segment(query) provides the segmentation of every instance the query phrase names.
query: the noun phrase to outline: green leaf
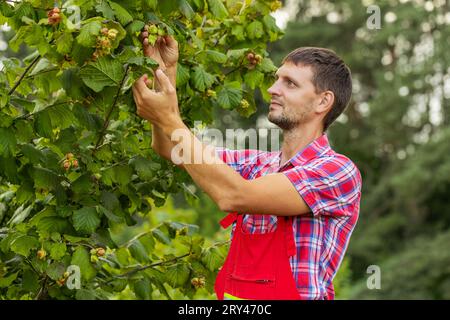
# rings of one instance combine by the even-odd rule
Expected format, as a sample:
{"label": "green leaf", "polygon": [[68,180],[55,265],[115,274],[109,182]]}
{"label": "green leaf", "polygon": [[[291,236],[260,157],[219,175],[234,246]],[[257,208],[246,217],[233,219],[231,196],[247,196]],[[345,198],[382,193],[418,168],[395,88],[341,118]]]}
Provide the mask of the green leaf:
{"label": "green leaf", "polygon": [[113,59],[108,56],[99,58],[96,62],[89,64],[80,71],[80,75],[84,83],[89,87],[95,91],[99,92],[106,86],[118,86],[123,76],[124,72],[122,65],[118,60]]}
{"label": "green leaf", "polygon": [[225,63],[227,60],[227,55],[226,55],[223,53],[213,50],[206,50],[205,52],[210,60],[214,62],[221,63]]}
{"label": "green leaf", "polygon": [[74,236],[68,235],[64,235],[64,238],[68,241],[74,243],[80,243],[78,242],[88,241],[89,239],[87,238]]}
{"label": "green leaf", "polygon": [[41,58],[35,65],[30,73],[30,75],[35,75],[40,72],[52,66],[49,60],[45,58]]}
{"label": "green leaf", "polygon": [[273,72],[277,70],[277,68],[273,63],[271,59],[267,58],[263,58],[262,62],[261,63],[257,68],[261,71],[265,73],[269,73]]}
{"label": "green leaf", "polygon": [[171,242],[170,238],[163,232],[159,229],[154,229],[153,231],[152,229],[152,234],[155,239],[164,244],[165,244],[169,245]]}
{"label": "green leaf", "polygon": [[144,28],[145,24],[143,21],[138,20],[134,20],[127,28],[129,31],[129,32],[133,33],[141,31]]}
{"label": "green leaf", "polygon": [[222,265],[224,261],[224,257],[221,253],[218,248],[214,247],[205,250],[202,255],[201,259],[202,261],[210,271],[215,271]]}
{"label": "green leaf", "polygon": [[11,190],[5,192],[0,194],[0,203],[7,203],[11,201],[14,198],[15,192]]}
{"label": "green leaf", "polygon": [[15,135],[13,130],[6,128],[0,128],[0,156],[3,155],[5,156],[14,155],[17,142]]}
{"label": "green leaf", "polygon": [[56,45],[57,51],[58,52],[62,54],[66,54],[70,52],[72,47],[73,39],[71,33],[64,32],[56,41]]}
{"label": "green leaf", "polygon": [[112,186],[112,185],[115,180],[114,168],[108,168],[101,171],[101,179],[104,184],[108,186]]}
{"label": "green leaf", "polygon": [[241,59],[244,55],[249,49],[247,48],[243,48],[239,49],[232,49],[227,51],[227,55],[230,59],[235,60]]}
{"label": "green leaf", "polygon": [[60,179],[56,173],[46,168],[36,167],[34,167],[33,172],[33,176],[36,189],[37,188],[51,189],[55,189],[59,183]]}
{"label": "green leaf", "polygon": [[72,216],[74,228],[78,231],[83,233],[87,233],[89,234],[94,232],[99,226],[101,221],[99,217],[95,208],[90,207],[86,207],[75,211]]}
{"label": "green leaf", "polygon": [[31,181],[26,181],[20,186],[16,193],[16,201],[20,204],[22,204],[26,202],[26,201],[33,200],[34,195],[35,197],[33,186]]}
{"label": "green leaf", "polygon": [[143,180],[148,180],[152,178],[153,176],[153,172],[151,168],[152,161],[146,158],[139,156],[130,160],[129,164],[133,166],[135,170],[138,174]]}
{"label": "green leaf", "polygon": [[115,166],[114,169],[114,173],[115,181],[119,184],[123,186],[126,186],[131,180],[132,172],[132,168],[126,165],[121,165],[123,166]]}
{"label": "green leaf", "polygon": [[195,13],[187,0],[178,0],[178,7],[180,12],[188,19],[193,19],[195,15]]}
{"label": "green leaf", "polygon": [[117,223],[121,223],[124,221],[123,218],[116,215],[106,208],[102,206],[98,206],[99,211],[103,214],[111,221]]}
{"label": "green leaf", "polygon": [[39,242],[37,238],[30,236],[25,235],[15,239],[10,245],[12,251],[16,253],[20,254],[24,256],[28,256],[30,251],[30,250],[35,249],[39,247]]}
{"label": "green leaf", "polygon": [[102,27],[101,22],[99,19],[95,19],[90,21],[83,26],[82,26],[80,30],[80,34],[76,38],[78,43],[85,47],[93,47],[96,43],[96,38],[100,31]]}
{"label": "green leaf", "polygon": [[263,73],[256,70],[251,70],[244,75],[244,82],[252,89],[254,89],[258,87],[264,79],[264,75]]}
{"label": "green leaf", "polygon": [[236,38],[236,39],[241,41],[244,40],[245,40],[245,31],[243,26],[241,25],[234,25],[231,32]]}
{"label": "green leaf", "polygon": [[34,126],[36,131],[40,136],[48,138],[51,138],[53,135],[51,120],[50,116],[49,115],[48,110],[44,110],[39,112],[35,115],[35,119]]}
{"label": "green leaf", "polygon": [[118,208],[120,204],[118,199],[116,195],[113,193],[106,191],[102,191],[101,198],[101,202],[105,208],[111,211],[113,211]]}
{"label": "green leaf", "polygon": [[145,300],[149,300],[153,297],[151,297],[152,289],[151,284],[148,278],[144,277],[144,278],[135,282],[133,288],[137,298]]}
{"label": "green leaf", "polygon": [[265,15],[263,19],[264,25],[266,26],[267,30],[274,32],[278,32],[280,30],[276,24],[276,22],[275,18],[270,15]]}
{"label": "green leaf", "polygon": [[19,141],[23,142],[27,142],[31,140],[34,136],[33,128],[32,125],[33,125],[30,121],[24,120],[19,120],[15,122],[16,134],[17,135],[15,135],[18,140]]}
{"label": "green leaf", "polygon": [[146,275],[148,275],[152,283],[168,300],[172,300],[172,299],[167,290],[164,284],[166,280],[165,274],[158,270],[149,268],[144,271]]}
{"label": "green leaf", "polygon": [[39,278],[37,274],[33,271],[29,269],[25,269],[23,274],[22,281],[22,288],[24,291],[33,292],[39,289]]}
{"label": "green leaf", "polygon": [[248,36],[250,39],[261,38],[264,34],[263,24],[259,21],[254,21],[248,25],[246,29]]}
{"label": "green leaf", "polygon": [[138,240],[140,239],[136,239],[132,241],[128,247],[129,250],[131,254],[136,260],[140,262],[145,263],[149,261],[149,258],[146,249],[143,244]]}
{"label": "green leaf", "polygon": [[62,104],[60,105],[52,106],[47,109],[52,125],[53,128],[59,127],[60,129],[64,129],[76,123],[77,122],[76,118],[71,110],[70,106],[66,104]]}
{"label": "green leaf", "polygon": [[89,173],[85,173],[75,180],[72,184],[72,190],[76,193],[82,194],[83,193],[87,193],[90,191],[91,187],[91,182],[90,175]]}
{"label": "green leaf", "polygon": [[178,87],[183,85],[187,83],[190,77],[189,70],[189,69],[181,64],[178,64],[177,69],[176,84]]}
{"label": "green leaf", "polygon": [[82,289],[76,290],[76,293],[75,298],[78,300],[96,300],[97,298],[94,291],[92,290],[85,289],[81,288]]}
{"label": "green leaf", "polygon": [[98,12],[102,13],[105,18],[112,20],[114,19],[114,12],[106,0],[102,0],[95,8],[97,11]]}
{"label": "green leaf", "polygon": [[121,6],[118,4],[112,1],[109,1],[111,7],[114,11],[116,17],[120,22],[122,25],[126,25],[133,20],[133,18],[129,12]]}
{"label": "green leaf", "polygon": [[95,268],[91,265],[90,261],[90,257],[88,252],[86,248],[79,246],[75,251],[72,256],[71,265],[75,265],[79,266],[81,274],[82,279],[88,282],[92,280],[95,276],[96,272]]}
{"label": "green leaf", "polygon": [[168,268],[167,267],[166,276],[167,282],[173,287],[180,287],[184,285],[188,280],[190,275],[190,270],[186,263],[179,263],[175,265]]}
{"label": "green leaf", "polygon": [[228,109],[232,109],[236,107],[240,104],[240,102],[242,99],[242,90],[240,86],[240,83],[236,81],[233,82],[225,83],[220,90],[217,95],[217,100],[219,104],[222,108]]}
{"label": "green leaf", "polygon": [[17,272],[8,276],[4,276],[0,277],[0,288],[5,288],[10,286],[17,277],[19,273],[20,272]]}
{"label": "green leaf", "polygon": [[67,248],[65,243],[54,243],[51,247],[50,251],[50,255],[52,259],[58,260],[62,258],[65,255]]}
{"label": "green leaf", "polygon": [[39,220],[37,224],[37,226],[38,230],[50,233],[54,232],[63,233],[68,232],[71,230],[71,226],[67,219],[65,218],[53,216],[54,217],[45,217]]}
{"label": "green leaf", "polygon": [[30,205],[25,208],[23,203],[21,206],[17,208],[10,220],[8,222],[9,225],[14,225],[18,224],[22,222],[28,217],[31,212],[32,208],[32,205]]}
{"label": "green leaf", "polygon": [[24,144],[21,149],[21,151],[25,157],[27,157],[30,161],[32,163],[36,164],[44,161],[45,157],[43,152],[35,147],[34,145],[30,144]]}
{"label": "green leaf", "polygon": [[19,184],[18,180],[16,159],[12,157],[4,157],[0,156],[0,176],[4,176],[11,182],[17,184]]}
{"label": "green leaf", "polygon": [[151,254],[154,250],[155,245],[155,241],[152,235],[148,233],[144,235],[140,237],[139,236],[139,240],[143,245],[144,246],[147,253],[147,254]]}
{"label": "green leaf", "polygon": [[228,12],[221,0],[208,0],[208,4],[210,9],[212,13],[216,18],[221,20],[222,19],[228,16]]}
{"label": "green leaf", "polygon": [[215,80],[215,77],[211,74],[205,71],[203,67],[201,66],[195,66],[193,72],[193,76],[192,76],[194,87],[203,92],[213,84]]}
{"label": "green leaf", "polygon": [[50,264],[46,270],[47,275],[53,280],[57,281],[55,280],[61,279],[65,271],[65,267],[63,263],[59,262],[52,262],[54,263]]}
{"label": "green leaf", "polygon": [[157,9],[158,1],[159,0],[143,0],[143,4],[144,2],[145,4],[148,8],[149,9],[155,10]]}
{"label": "green leaf", "polygon": [[0,11],[3,16],[8,17],[12,17],[14,14],[14,7],[5,2],[0,2]]}

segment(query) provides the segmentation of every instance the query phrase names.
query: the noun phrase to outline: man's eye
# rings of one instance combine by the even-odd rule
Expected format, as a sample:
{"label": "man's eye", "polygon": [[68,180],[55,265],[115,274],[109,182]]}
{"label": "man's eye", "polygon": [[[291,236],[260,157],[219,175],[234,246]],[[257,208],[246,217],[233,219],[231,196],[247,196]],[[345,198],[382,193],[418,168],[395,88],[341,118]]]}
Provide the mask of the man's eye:
{"label": "man's eye", "polygon": [[287,83],[289,87],[295,87],[296,86],[295,83],[290,80],[287,80]]}

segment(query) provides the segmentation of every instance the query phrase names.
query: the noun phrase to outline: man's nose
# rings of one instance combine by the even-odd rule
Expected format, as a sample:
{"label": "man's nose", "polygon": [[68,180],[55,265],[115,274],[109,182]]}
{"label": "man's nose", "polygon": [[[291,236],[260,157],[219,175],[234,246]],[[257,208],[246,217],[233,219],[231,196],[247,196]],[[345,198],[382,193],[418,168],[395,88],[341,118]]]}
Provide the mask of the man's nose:
{"label": "man's nose", "polygon": [[267,89],[267,92],[271,95],[280,95],[279,85],[278,87],[277,82],[278,81],[275,81],[270,88]]}

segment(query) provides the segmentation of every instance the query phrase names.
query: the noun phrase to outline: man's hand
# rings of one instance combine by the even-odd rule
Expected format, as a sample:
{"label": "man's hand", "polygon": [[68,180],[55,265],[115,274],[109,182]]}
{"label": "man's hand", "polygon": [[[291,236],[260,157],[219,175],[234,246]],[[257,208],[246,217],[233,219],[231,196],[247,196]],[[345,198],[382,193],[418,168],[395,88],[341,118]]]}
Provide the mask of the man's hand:
{"label": "man's hand", "polygon": [[148,88],[147,85],[149,82],[148,76],[145,74],[135,82],[132,88],[133,92],[133,96],[137,107],[137,114],[143,118],[162,128],[169,126],[175,121],[182,121],[177,112],[178,108],[178,104],[176,90],[168,78],[160,68],[155,73],[155,80],[158,84],[159,91],[153,90]]}
{"label": "man's hand", "polygon": [[[159,63],[161,69],[163,69],[167,75],[174,89],[176,86],[177,62],[179,57],[177,41],[171,36],[158,37],[153,46],[149,43],[148,37],[149,35],[147,24],[140,36],[143,46],[143,51],[144,55],[151,58]],[[162,129],[155,122],[152,126],[152,148],[159,154],[166,159],[170,159],[170,154],[173,147],[173,144],[170,138],[166,137]],[[179,115],[178,105],[177,104],[171,107],[175,107],[175,113]],[[149,83],[146,77],[143,82],[148,85]],[[135,94],[135,100],[139,99],[139,95]],[[142,115],[145,119],[146,116],[143,112]],[[138,106],[140,105],[136,102]]]}
{"label": "man's hand", "polygon": [[[144,55],[151,58],[159,63],[159,67],[164,71],[165,71],[169,74],[173,74],[174,78],[171,78],[171,81],[175,79],[176,75],[176,67],[179,56],[178,47],[178,43],[173,37],[169,35],[161,37],[158,37],[153,47],[149,42],[148,37],[149,36],[147,24],[140,36],[143,44]],[[175,82],[171,84],[175,87]]]}

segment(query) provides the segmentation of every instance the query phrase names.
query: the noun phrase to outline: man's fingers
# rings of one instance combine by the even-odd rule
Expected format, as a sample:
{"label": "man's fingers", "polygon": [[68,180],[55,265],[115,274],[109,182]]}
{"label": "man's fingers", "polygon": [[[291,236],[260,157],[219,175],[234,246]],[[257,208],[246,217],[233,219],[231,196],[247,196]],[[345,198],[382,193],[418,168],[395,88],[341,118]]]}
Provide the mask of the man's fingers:
{"label": "man's fingers", "polygon": [[139,97],[139,95],[136,88],[133,85],[132,89],[133,93],[133,98],[135,102],[136,108],[136,110],[138,114],[140,113],[140,109],[141,101]]}
{"label": "man's fingers", "polygon": [[172,48],[176,48],[178,47],[178,43],[173,36],[169,35],[165,35],[167,36],[164,36],[165,42],[166,43],[168,47]]}
{"label": "man's fingers", "polygon": [[[143,76],[136,80],[133,86],[137,91],[136,94],[140,97],[141,97],[145,94],[147,94],[149,90],[145,82],[148,78],[148,76],[147,75],[143,75]],[[134,90],[133,92],[135,92]]]}
{"label": "man's fingers", "polygon": [[168,93],[172,93],[175,90],[171,83],[169,79],[166,75],[161,69],[157,69],[155,73],[157,79],[160,86],[162,90]]}
{"label": "man's fingers", "polygon": [[148,38],[148,32],[146,31],[142,32],[140,34],[140,39],[143,40],[146,38]]}

